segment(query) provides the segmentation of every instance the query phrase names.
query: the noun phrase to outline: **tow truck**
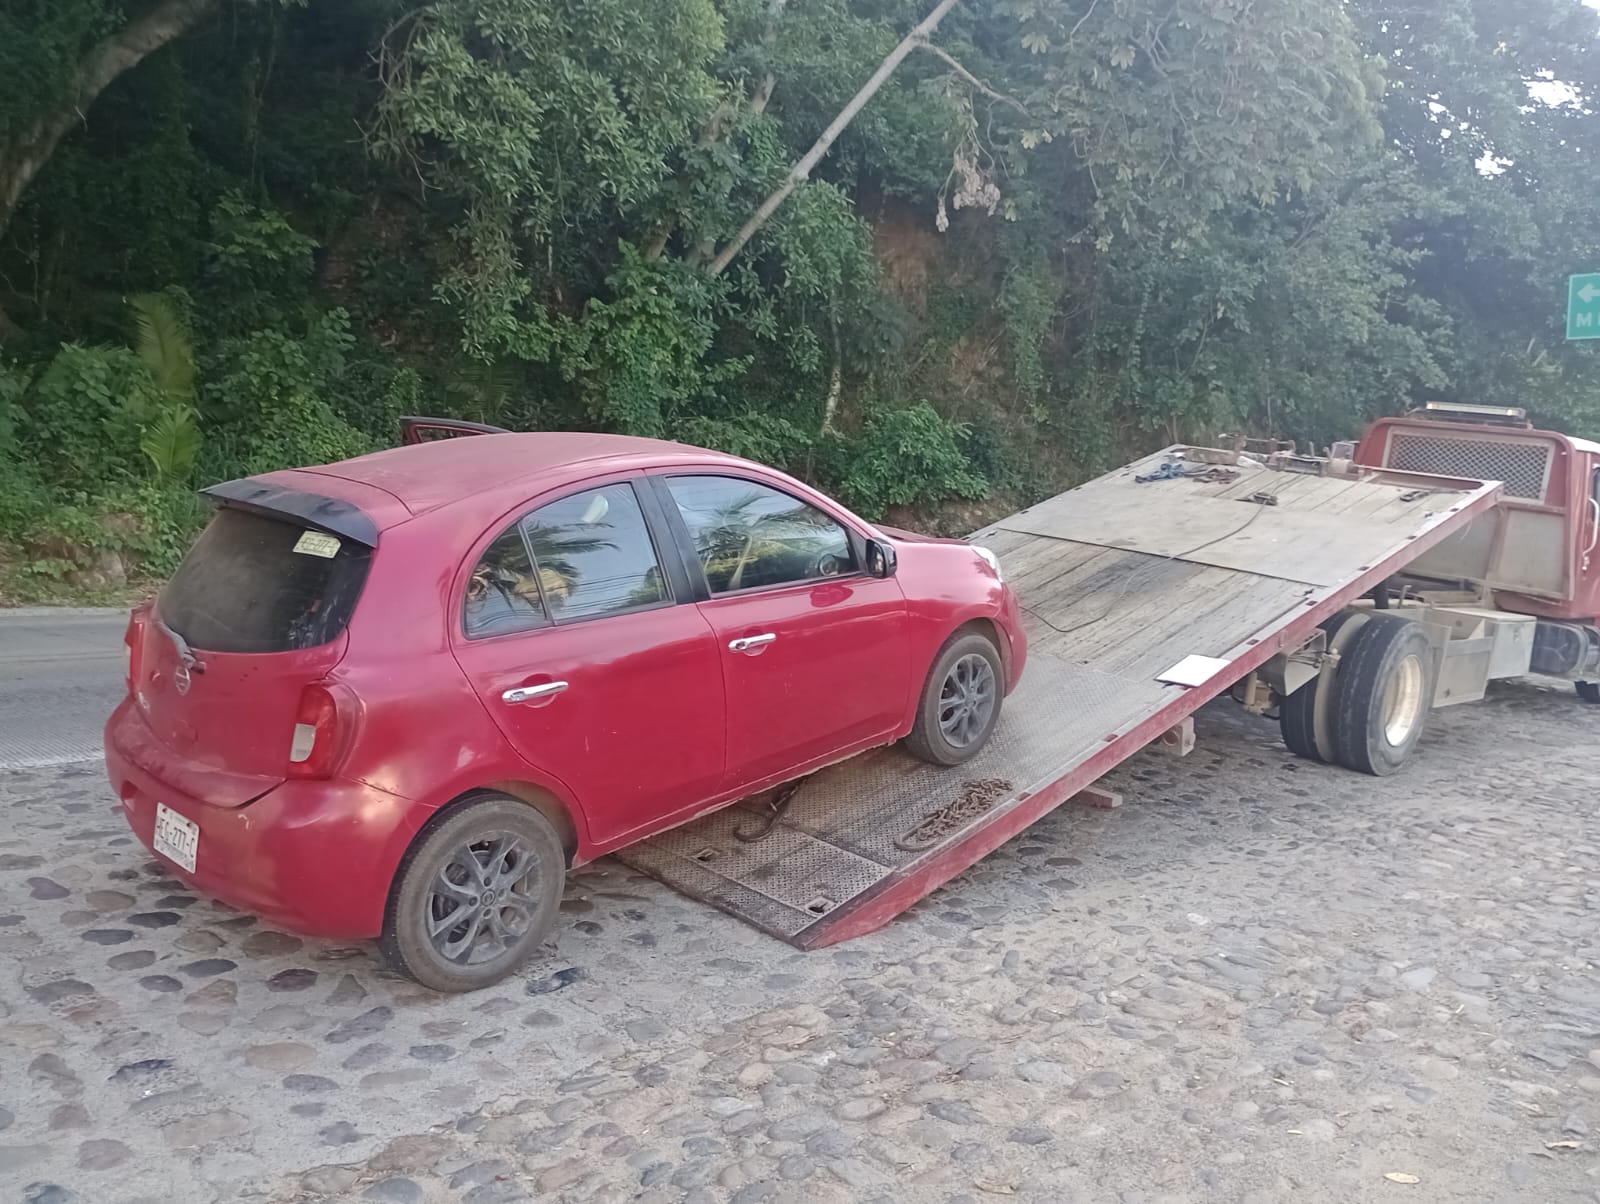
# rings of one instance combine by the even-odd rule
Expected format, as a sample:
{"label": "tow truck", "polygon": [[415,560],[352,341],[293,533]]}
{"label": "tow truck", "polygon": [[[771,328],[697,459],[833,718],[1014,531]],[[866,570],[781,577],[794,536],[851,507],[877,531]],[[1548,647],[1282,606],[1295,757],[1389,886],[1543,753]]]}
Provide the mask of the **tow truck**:
{"label": "tow truck", "polygon": [[1378,776],[1397,772],[1414,753],[1431,710],[1482,699],[1491,681],[1534,673],[1573,681],[1580,701],[1600,704],[1600,444],[1533,427],[1520,409],[1433,404],[1403,417],[1384,419],[1324,456],[1299,454],[1293,445],[1236,440],[1220,448],[1172,446],[1008,517],[969,536],[996,553],[1023,600],[1031,647],[1029,667],[992,742],[978,757],[955,770],[937,770],[892,747],[864,754],[769,796],[751,799],[621,851],[623,862],[804,950],[831,945],[873,931],[1068,799],[1113,806],[1119,799],[1094,783],[1134,754],[1151,746],[1181,755],[1193,747],[1193,713],[1226,695],[1260,716],[1277,715],[1287,747],[1299,756]]}

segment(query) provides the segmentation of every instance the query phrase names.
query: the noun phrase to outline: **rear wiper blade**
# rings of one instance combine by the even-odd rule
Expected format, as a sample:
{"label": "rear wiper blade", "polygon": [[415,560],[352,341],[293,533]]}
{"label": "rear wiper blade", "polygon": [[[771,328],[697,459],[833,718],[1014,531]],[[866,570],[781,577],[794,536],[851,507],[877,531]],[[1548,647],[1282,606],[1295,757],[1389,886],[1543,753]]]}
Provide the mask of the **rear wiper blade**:
{"label": "rear wiper blade", "polygon": [[158,618],[154,623],[172,642],[181,662],[193,672],[205,673],[206,666],[197,656],[184,637]]}

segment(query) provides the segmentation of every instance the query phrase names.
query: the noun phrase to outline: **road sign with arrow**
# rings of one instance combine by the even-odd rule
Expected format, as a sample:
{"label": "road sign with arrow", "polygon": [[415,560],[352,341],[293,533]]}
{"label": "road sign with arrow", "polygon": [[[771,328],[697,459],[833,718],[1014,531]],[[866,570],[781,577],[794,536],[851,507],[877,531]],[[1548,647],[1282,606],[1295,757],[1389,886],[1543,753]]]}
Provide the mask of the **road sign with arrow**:
{"label": "road sign with arrow", "polygon": [[1567,315],[1567,340],[1591,339],[1600,339],[1600,272],[1570,276],[1569,282],[1569,305]]}

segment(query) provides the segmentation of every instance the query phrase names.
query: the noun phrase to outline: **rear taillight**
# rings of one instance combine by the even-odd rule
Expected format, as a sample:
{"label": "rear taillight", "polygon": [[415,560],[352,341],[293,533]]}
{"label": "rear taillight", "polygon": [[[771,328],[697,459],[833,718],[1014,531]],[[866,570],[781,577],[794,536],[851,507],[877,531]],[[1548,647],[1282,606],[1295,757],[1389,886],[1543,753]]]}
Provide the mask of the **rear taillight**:
{"label": "rear taillight", "polygon": [[327,686],[311,685],[304,688],[297,709],[288,760],[287,775],[292,778],[324,778],[330,776],[342,758],[347,735],[345,716],[350,711],[348,704],[342,709],[339,696]]}
{"label": "rear taillight", "polygon": [[130,620],[124,636],[124,642],[128,649],[127,666],[127,682],[130,693],[137,688],[142,666],[142,653],[144,626],[144,618],[140,611],[134,611],[130,616]]}

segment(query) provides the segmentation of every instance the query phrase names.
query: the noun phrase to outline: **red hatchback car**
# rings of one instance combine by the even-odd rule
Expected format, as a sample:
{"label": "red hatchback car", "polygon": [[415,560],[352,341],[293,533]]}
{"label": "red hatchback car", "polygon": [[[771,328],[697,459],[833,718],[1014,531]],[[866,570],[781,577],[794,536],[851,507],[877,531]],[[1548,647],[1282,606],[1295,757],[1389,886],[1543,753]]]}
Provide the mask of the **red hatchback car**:
{"label": "red hatchback car", "polygon": [[499,434],[425,442],[322,467],[269,473],[207,489],[217,511],[160,597],[131,615],[129,692],[106,726],[107,770],[136,835],[199,889],[303,934],[379,940],[391,964],[436,990],[473,990],[517,969],[552,929],[567,868],[873,747],[899,740],[933,763],[958,764],[985,745],[1026,659],[1018,602],[986,549],[875,528],[808,486],[760,464],[687,446],[604,434]]}

